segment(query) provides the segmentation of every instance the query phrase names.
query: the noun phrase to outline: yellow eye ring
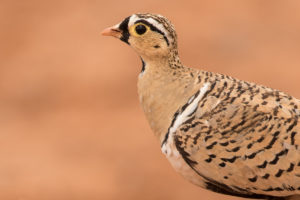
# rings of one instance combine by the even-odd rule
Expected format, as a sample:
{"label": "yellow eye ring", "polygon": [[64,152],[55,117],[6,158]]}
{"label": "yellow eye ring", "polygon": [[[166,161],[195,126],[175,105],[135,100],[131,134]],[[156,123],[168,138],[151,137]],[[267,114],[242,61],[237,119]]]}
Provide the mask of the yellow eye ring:
{"label": "yellow eye ring", "polygon": [[149,31],[151,29],[148,26],[142,23],[137,23],[130,27],[130,32],[133,36],[138,37],[143,35]]}

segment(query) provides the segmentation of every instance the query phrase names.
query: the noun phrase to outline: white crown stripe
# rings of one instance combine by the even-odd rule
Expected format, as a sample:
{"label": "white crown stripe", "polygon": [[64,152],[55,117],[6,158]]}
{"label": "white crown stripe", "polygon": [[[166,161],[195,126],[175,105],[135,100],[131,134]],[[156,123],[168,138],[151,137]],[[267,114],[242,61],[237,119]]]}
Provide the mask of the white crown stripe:
{"label": "white crown stripe", "polygon": [[173,42],[173,39],[171,38],[169,33],[161,23],[150,17],[148,18],[141,18],[134,14],[130,17],[130,19],[128,24],[128,28],[133,25],[134,25],[136,21],[140,20],[144,20],[151,24],[155,27],[162,32],[163,32],[170,42]]}

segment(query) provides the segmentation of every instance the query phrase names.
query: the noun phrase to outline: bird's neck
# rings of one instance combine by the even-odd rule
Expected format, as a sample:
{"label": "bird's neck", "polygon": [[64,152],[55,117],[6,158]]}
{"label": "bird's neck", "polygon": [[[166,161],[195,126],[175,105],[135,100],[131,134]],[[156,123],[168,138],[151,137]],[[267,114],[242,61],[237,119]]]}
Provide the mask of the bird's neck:
{"label": "bird's neck", "polygon": [[177,48],[174,48],[166,53],[150,54],[143,52],[138,52],[138,53],[143,61],[143,62],[149,66],[153,66],[154,67],[158,66],[161,70],[167,70],[171,69],[175,67],[178,68],[182,68],[183,66],[181,62],[179,57]]}
{"label": "bird's neck", "polygon": [[187,68],[182,65],[178,56],[165,59],[144,59],[144,69],[139,76],[138,83],[138,89],[139,99],[148,121],[155,134],[161,142],[171,123],[174,114],[177,110],[179,105],[184,104],[188,99],[193,90],[194,80],[192,76],[186,75],[194,69]]}

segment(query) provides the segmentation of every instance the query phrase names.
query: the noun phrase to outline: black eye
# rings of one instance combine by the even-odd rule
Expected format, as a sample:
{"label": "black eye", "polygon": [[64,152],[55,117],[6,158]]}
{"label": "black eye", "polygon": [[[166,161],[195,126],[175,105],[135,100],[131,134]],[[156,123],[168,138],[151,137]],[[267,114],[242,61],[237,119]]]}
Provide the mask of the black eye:
{"label": "black eye", "polygon": [[145,26],[140,24],[141,25],[137,25],[135,28],[136,33],[140,35],[144,34],[146,31],[147,30]]}

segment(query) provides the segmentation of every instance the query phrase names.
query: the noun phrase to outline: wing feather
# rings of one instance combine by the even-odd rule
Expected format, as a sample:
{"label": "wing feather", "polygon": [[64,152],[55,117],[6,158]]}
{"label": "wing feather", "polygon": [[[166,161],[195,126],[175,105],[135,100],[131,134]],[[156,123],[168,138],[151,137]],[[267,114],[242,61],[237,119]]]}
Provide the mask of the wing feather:
{"label": "wing feather", "polygon": [[[248,83],[240,82],[236,82],[229,91],[224,90],[221,94],[216,89],[210,92],[205,98],[201,100],[196,111],[190,119],[183,123],[177,128],[173,138],[176,144],[177,149],[185,160],[198,174],[206,179],[210,185],[216,186],[224,192],[234,192],[238,195],[253,195],[258,194],[274,196],[287,196],[300,192],[300,159],[298,147],[300,143],[299,100],[278,91],[263,87],[255,86]],[[215,88],[220,88],[224,81],[220,81]]]}

